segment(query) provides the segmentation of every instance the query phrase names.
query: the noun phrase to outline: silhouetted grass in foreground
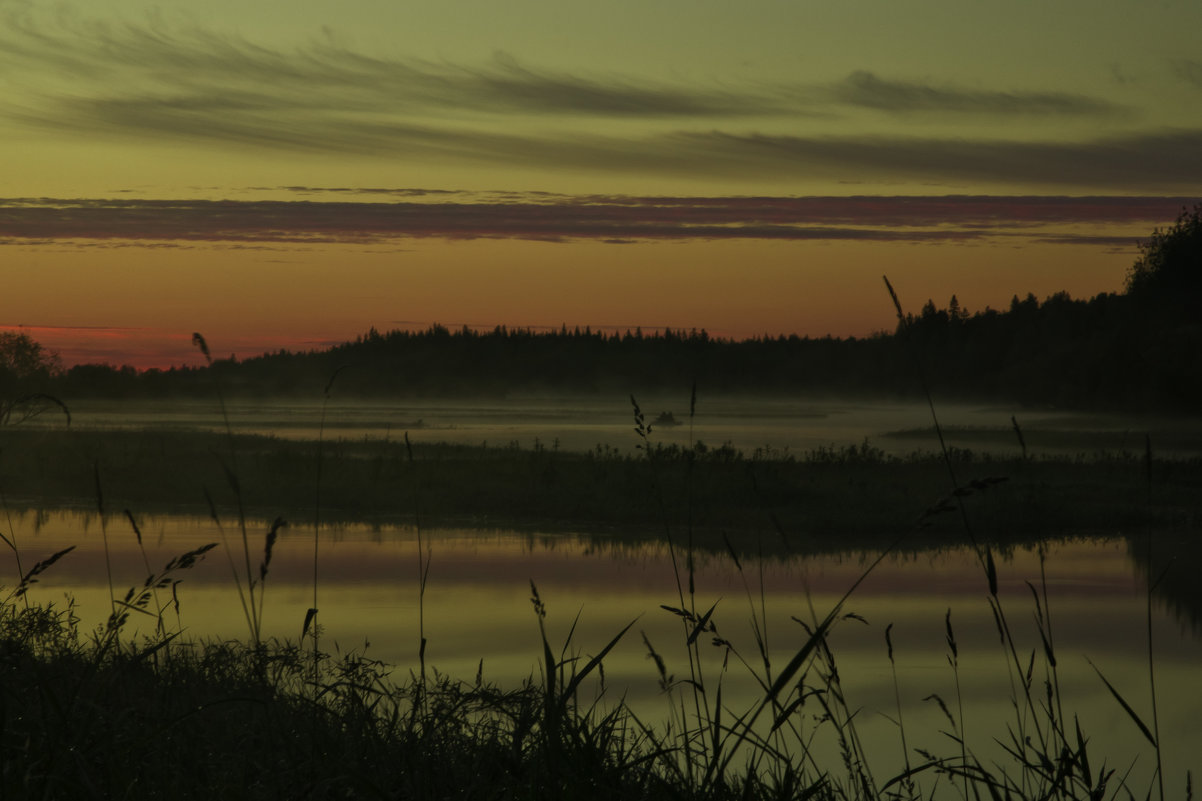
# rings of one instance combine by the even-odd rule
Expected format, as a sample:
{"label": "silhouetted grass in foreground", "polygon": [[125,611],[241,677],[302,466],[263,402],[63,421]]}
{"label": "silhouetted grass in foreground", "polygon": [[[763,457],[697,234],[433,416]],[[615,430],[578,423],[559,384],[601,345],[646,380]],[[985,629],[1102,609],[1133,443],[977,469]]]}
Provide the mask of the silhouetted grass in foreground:
{"label": "silhouetted grass in foreground", "polygon": [[639,739],[621,730],[622,719],[567,715],[550,741],[543,730],[543,699],[533,684],[506,692],[483,683],[465,684],[439,676],[427,684],[420,716],[416,714],[419,683],[391,684],[385,666],[356,655],[323,658],[318,686],[312,688],[312,655],[288,644],[268,643],[258,649],[237,643],[147,643],[104,650],[72,626],[69,610],[7,607],[0,623],[0,674],[3,678],[1,798],[142,799],[331,798],[581,798],[660,797],[652,765],[639,761]]}

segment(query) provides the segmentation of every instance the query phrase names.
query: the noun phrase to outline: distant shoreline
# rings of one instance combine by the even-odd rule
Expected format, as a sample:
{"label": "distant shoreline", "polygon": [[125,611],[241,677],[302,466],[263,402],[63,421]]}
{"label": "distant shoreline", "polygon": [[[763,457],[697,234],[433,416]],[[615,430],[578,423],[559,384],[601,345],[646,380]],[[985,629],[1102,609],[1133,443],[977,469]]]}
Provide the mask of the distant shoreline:
{"label": "distant shoreline", "polygon": [[[653,445],[652,457],[606,449],[582,453],[516,447],[345,440],[326,442],[320,446],[321,481],[317,481],[319,450],[316,442],[235,433],[232,442],[224,433],[164,430],[61,430],[11,428],[0,439],[0,484],[9,508],[96,510],[98,475],[106,513],[217,515],[235,520],[240,500],[243,513],[268,521],[279,515],[307,525],[318,511],[327,523],[410,524],[418,514],[424,526],[565,530],[616,539],[652,539],[693,530],[700,547],[722,550],[725,540],[750,545],[752,536],[773,548],[875,547],[910,529],[914,540],[936,544],[961,541],[964,536],[944,462],[934,455],[890,456],[866,443],[785,456],[751,455],[726,447],[698,450]],[[1202,524],[1198,487],[1202,485],[1202,458],[1165,459],[1129,453],[1096,458],[1001,458],[955,449],[952,454],[970,520],[979,535],[1001,543],[1090,534],[1123,535],[1146,530],[1197,530]]]}

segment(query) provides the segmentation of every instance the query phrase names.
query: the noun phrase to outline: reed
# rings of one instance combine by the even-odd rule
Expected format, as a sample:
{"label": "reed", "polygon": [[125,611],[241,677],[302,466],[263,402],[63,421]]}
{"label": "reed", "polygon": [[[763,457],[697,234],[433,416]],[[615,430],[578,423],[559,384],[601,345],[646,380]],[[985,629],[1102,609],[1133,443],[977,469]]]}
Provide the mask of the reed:
{"label": "reed", "polygon": [[[263,585],[267,577],[273,548],[279,529],[288,523],[281,517],[276,517],[266,532],[264,542],[264,556],[256,573],[253,569],[246,508],[238,465],[238,450],[218,374],[212,370],[213,364],[207,341],[201,333],[193,333],[192,342],[201,352],[210,370],[224,426],[228,452],[228,463],[219,459],[222,470],[235,499],[245,572],[240,578],[234,562],[234,556],[219,520],[215,505],[206,488],[205,495],[212,518],[219,528],[251,638],[256,648],[262,647],[263,597]],[[245,594],[242,588],[245,580]]]}
{"label": "reed", "polygon": [[[425,631],[425,600],[432,557],[432,545],[423,541],[421,502],[421,494],[415,490],[413,497],[413,524],[416,532],[417,542],[418,604],[419,646],[418,652],[420,685],[424,690],[426,684],[426,651],[428,642]],[[420,478],[415,468],[412,444],[411,444],[407,430],[404,435],[404,442],[408,464],[411,469],[411,481],[415,488],[420,484]]]}
{"label": "reed", "polygon": [[325,426],[328,406],[336,379],[350,365],[342,365],[332,372],[324,388],[319,423],[315,466],[313,515],[314,527],[312,569],[313,574],[312,589],[312,602],[306,613],[302,624],[301,641],[311,634],[313,659],[313,687],[317,686],[320,657],[320,632],[318,619],[319,561],[319,550],[322,522],[322,484],[325,455]]}

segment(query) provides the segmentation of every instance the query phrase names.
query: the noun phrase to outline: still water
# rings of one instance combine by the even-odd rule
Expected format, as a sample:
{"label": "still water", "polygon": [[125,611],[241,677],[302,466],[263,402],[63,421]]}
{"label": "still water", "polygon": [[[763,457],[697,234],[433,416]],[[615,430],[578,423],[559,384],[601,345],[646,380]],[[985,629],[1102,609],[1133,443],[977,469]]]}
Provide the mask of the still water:
{"label": "still water", "polygon": [[[682,606],[670,554],[663,544],[606,544],[567,534],[440,530],[423,532],[429,560],[429,584],[423,603],[428,665],[470,682],[481,668],[485,679],[510,688],[539,673],[541,645],[530,598],[532,580],[547,606],[546,624],[553,647],[560,646],[580,615],[566,653],[590,657],[632,620],[635,625],[604,662],[609,698],[623,697],[644,720],[667,719],[668,705],[641,635],[645,635],[678,678],[688,674],[681,623],[660,605]],[[857,589],[844,609],[863,618],[840,622],[831,639],[847,696],[878,777],[892,776],[902,765],[894,690],[884,631],[891,623],[898,687],[909,745],[952,756],[943,715],[927,697],[935,692],[951,705],[956,696],[945,631],[948,609],[957,640],[967,739],[984,755],[993,754],[1014,718],[1007,664],[986,599],[988,585],[971,550],[951,550],[890,555]],[[1131,773],[1133,788],[1147,788],[1156,756],[1094,671],[1088,657],[1150,724],[1147,584],[1124,539],[1048,543],[1043,561],[1036,550],[1017,550],[999,557],[999,594],[1025,664],[1032,652],[1042,653],[1030,583],[1046,588],[1066,716],[1078,715],[1091,743],[1091,759]],[[411,528],[349,527],[324,529],[317,543],[317,601],[325,649],[355,649],[396,666],[397,679],[418,668],[419,612],[417,533]],[[224,537],[209,519],[168,516],[140,519],[145,556],[125,518],[111,516],[103,530],[96,514],[13,512],[7,529],[21,551],[23,568],[70,544],[77,548],[43,575],[30,597],[63,605],[71,597],[86,628],[99,624],[109,612],[105,539],[117,596],[180,553]],[[713,619],[722,635],[760,671],[750,620],[754,610],[766,609],[769,649],[775,669],[785,664],[806,637],[792,617],[823,617],[864,572],[874,554],[850,554],[744,563],[740,572],[728,555],[698,555],[695,581],[697,609],[717,604]],[[1202,637],[1184,615],[1153,599],[1151,632],[1166,774],[1173,797],[1183,795],[1186,771],[1202,769]],[[246,638],[247,630],[225,549],[219,546],[198,566],[179,575],[180,625],[194,638]],[[264,635],[297,640],[314,592],[314,533],[287,528],[276,546],[264,588]],[[755,682],[735,660],[723,674],[719,648],[703,666],[708,684],[722,677],[725,703],[740,712],[758,698]],[[0,582],[11,587],[19,577],[12,553],[3,554]],[[266,525],[252,527],[251,560],[257,572]],[[243,564],[240,533],[226,528],[234,563]],[[127,636],[149,627],[134,615]]]}

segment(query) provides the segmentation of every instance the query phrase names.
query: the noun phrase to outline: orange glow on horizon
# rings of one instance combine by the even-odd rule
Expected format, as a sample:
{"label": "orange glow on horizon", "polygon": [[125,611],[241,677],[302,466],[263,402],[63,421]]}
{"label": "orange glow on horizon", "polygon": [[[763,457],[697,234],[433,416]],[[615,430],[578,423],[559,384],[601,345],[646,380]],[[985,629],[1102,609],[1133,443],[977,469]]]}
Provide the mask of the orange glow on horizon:
{"label": "orange glow on horizon", "polygon": [[216,246],[180,248],[83,248],[23,246],[12,254],[7,297],[22,299],[18,318],[13,307],[0,310],[0,324],[7,330],[23,330],[60,355],[64,364],[105,363],[139,368],[198,365],[201,358],[189,342],[193,330],[206,334],[216,358],[245,358],[271,351],[319,349],[355,338],[369,330],[424,329],[436,323],[455,329],[588,327],[608,332],[706,329],[712,336],[739,339],[766,335],[861,336],[893,329],[895,319],[880,277],[888,273],[908,310],[916,311],[930,298],[942,307],[954,293],[968,311],[1007,308],[1012,295],[1044,297],[1065,290],[1077,298],[1121,290],[1123,276],[1137,253],[1110,253],[1098,247],[1042,244],[1010,248],[980,244],[907,245],[857,242],[693,241],[616,245],[585,241],[560,244],[507,240],[439,241],[421,240],[397,246],[304,246],[253,250]]}

